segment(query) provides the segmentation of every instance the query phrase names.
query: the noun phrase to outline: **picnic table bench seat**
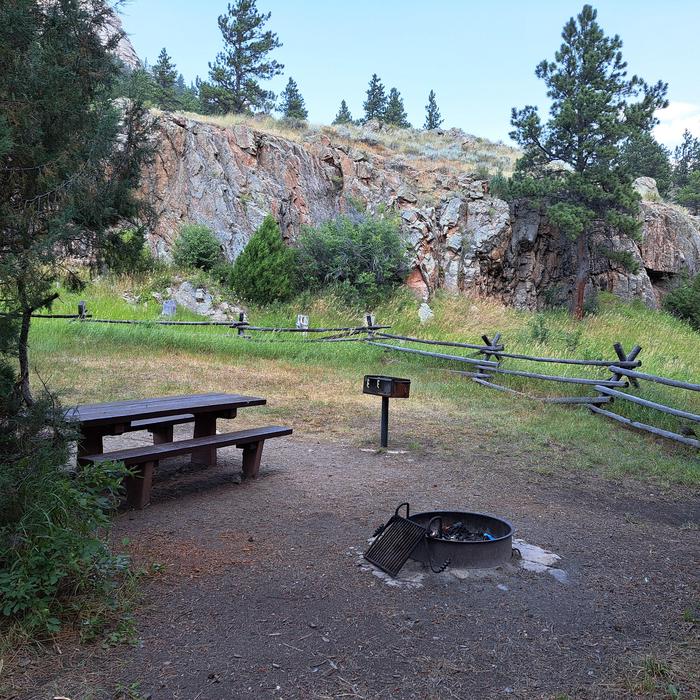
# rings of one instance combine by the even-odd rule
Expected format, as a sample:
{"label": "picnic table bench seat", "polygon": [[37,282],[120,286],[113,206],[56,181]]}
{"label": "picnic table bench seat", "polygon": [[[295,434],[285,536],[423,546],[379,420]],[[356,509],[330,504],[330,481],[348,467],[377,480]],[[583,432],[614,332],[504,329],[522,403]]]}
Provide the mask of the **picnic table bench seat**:
{"label": "picnic table bench seat", "polygon": [[166,442],[172,442],[174,434],[173,427],[176,425],[194,422],[195,418],[194,414],[182,414],[176,415],[130,421],[129,431],[147,430],[153,434],[154,445]]}
{"label": "picnic table bench seat", "polygon": [[185,454],[199,453],[234,445],[243,449],[243,478],[254,478],[258,475],[264,442],[268,439],[289,435],[293,432],[291,428],[279,426],[267,426],[220,434],[210,435],[172,442],[165,442],[96,454],[80,456],[78,461],[82,464],[110,461],[122,462],[129,467],[135,467],[135,475],[126,479],[127,499],[129,505],[140,509],[149,504],[153,473],[160,459]]}

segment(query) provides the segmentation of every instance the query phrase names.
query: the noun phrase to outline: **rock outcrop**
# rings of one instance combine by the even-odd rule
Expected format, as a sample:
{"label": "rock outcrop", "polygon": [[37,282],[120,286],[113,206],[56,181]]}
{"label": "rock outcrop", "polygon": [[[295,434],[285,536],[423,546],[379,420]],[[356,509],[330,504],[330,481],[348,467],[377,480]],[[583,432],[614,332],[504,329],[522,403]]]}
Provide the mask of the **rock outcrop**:
{"label": "rock outcrop", "polygon": [[[142,64],[128,36],[124,30],[122,22],[117,10],[109,4],[95,3],[91,0],[81,0],[82,7],[95,8],[98,12],[106,8],[105,20],[99,30],[100,39],[104,43],[111,40],[118,34],[119,38],[112,52],[128,69],[133,70],[140,68]],[[48,8],[57,0],[40,0],[40,4]]]}
{"label": "rock outcrop", "polygon": [[[566,303],[576,273],[571,244],[554,231],[540,212],[522,204],[513,207],[489,194],[487,180],[466,172],[457,164],[452,168],[361,148],[359,143],[339,141],[332,130],[319,131],[300,143],[243,125],[226,127],[166,114],[159,119],[157,158],[144,177],[143,192],[161,215],[150,239],[157,254],[167,256],[179,226],[187,220],[208,225],[215,231],[228,258],[235,259],[268,212],[277,217],[285,238],[292,243],[304,225],[315,225],[341,214],[389,209],[397,212],[414,259],[407,284],[425,301],[437,288],[495,297],[522,308],[537,309],[549,304]],[[654,307],[669,279],[685,270],[700,271],[700,228],[697,221],[673,206],[647,201],[642,204],[644,224],[641,244],[619,237],[614,231],[602,225],[591,239],[591,288],[608,290],[626,299],[639,299]]]}
{"label": "rock outcrop", "polygon": [[142,64],[128,36],[124,31],[121,19],[116,11],[112,11],[108,16],[106,21],[100,32],[101,38],[105,42],[111,39],[116,35],[120,37],[113,53],[119,59],[131,70],[141,68]]}

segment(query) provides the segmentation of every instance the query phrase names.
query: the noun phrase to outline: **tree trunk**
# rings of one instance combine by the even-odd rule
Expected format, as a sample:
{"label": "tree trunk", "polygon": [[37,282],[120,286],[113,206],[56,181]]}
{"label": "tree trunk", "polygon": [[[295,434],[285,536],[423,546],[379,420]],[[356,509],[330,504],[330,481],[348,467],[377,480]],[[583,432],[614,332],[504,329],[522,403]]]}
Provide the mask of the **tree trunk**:
{"label": "tree trunk", "polygon": [[27,406],[31,406],[34,402],[30,387],[29,370],[28,341],[32,310],[24,308],[22,312],[22,319],[18,343],[19,375],[15,390],[19,397]]}
{"label": "tree trunk", "polygon": [[584,317],[585,290],[589,280],[590,272],[588,249],[588,238],[587,231],[583,231],[579,237],[577,243],[577,275],[575,285],[572,308],[572,314],[575,319],[580,320]]}

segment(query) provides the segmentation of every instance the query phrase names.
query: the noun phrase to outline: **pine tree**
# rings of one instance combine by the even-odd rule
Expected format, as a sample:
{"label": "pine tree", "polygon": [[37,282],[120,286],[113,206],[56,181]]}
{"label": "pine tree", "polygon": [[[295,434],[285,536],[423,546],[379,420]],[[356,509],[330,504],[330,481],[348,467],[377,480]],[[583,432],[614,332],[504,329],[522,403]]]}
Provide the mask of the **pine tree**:
{"label": "pine tree", "polygon": [[340,108],[332,124],[349,124],[353,123],[353,119],[350,111],[344,98],[341,102]]}
{"label": "pine tree", "polygon": [[596,220],[604,220],[624,235],[635,236],[640,228],[638,217],[639,198],[631,186],[631,178],[620,162],[620,152],[625,140],[641,131],[649,131],[656,122],[654,115],[655,110],[666,106],[667,85],[661,82],[651,86],[636,76],[628,78],[621,51],[622,42],[619,36],[607,37],[596,21],[597,11],[586,4],[576,19],[571,18],[562,31],[563,44],[556,53],[554,62],[544,60],[537,66],[536,75],[545,82],[551,102],[549,121],[543,124],[535,106],[512,110],[513,139],[525,150],[511,182],[512,195],[539,198],[545,205],[548,220],[576,245],[577,271],[571,310],[577,319],[583,316],[585,291],[590,278],[589,239]]}
{"label": "pine tree", "polygon": [[683,139],[681,144],[677,146],[674,152],[674,157],[675,165],[673,175],[673,183],[675,187],[680,188],[686,185],[692,172],[700,169],[700,139],[693,136],[690,131],[686,129],[683,134]]}
{"label": "pine tree", "polygon": [[398,90],[394,87],[392,87],[389,94],[383,119],[386,123],[397,127],[408,128],[411,126],[407,119],[407,115],[404,108],[403,100]]}
{"label": "pine tree", "polygon": [[426,117],[424,125],[424,129],[428,130],[437,129],[439,128],[443,121],[437,105],[435,92],[431,89],[428,99],[428,103],[426,106]]}
{"label": "pine tree", "polygon": [[643,131],[631,135],[624,144],[621,151],[621,164],[627,171],[632,178],[643,177],[650,177],[655,179],[659,193],[663,196],[667,194],[671,185],[672,172],[670,160],[670,152],[666,147],[658,143],[649,132]]}
{"label": "pine tree", "polygon": [[103,44],[100,34],[112,17],[110,4],[97,0],[88,3],[64,2],[41,5],[34,0],[18,0],[0,5],[0,86],[0,224],[0,284],[2,313],[18,322],[19,334],[14,348],[19,366],[16,399],[30,406],[33,401],[29,380],[28,340],[32,313],[49,305],[58,295],[53,285],[67,257],[98,249],[116,222],[138,218],[143,209],[132,193],[138,185],[142,167],[150,154],[147,112],[137,99],[117,107],[112,99],[121,71],[110,52],[123,35],[116,33]]}
{"label": "pine tree", "polygon": [[268,110],[273,106],[275,94],[261,87],[259,81],[268,80],[281,73],[285,66],[272,59],[268,59],[268,54],[282,45],[274,32],[263,30],[272,13],[258,13],[255,0],[236,0],[234,4],[229,3],[227,13],[219,16],[218,23],[224,42],[224,50],[218,54],[214,63],[209,64],[210,82],[202,82],[200,88],[200,98],[209,111],[221,113],[239,113],[256,110]]}
{"label": "pine tree", "polygon": [[700,169],[691,172],[685,185],[679,189],[676,195],[676,201],[684,206],[688,207],[694,215],[700,214]]}
{"label": "pine tree", "polygon": [[295,252],[283,242],[278,222],[268,214],[235,261],[231,274],[231,283],[235,291],[245,300],[265,304],[287,299],[292,295],[295,285]]}
{"label": "pine tree", "polygon": [[285,119],[305,121],[308,116],[308,112],[305,106],[304,100],[299,90],[296,82],[290,77],[284,91],[281,93],[281,104],[280,111]]}
{"label": "pine tree", "polygon": [[178,102],[176,94],[176,87],[178,75],[175,65],[172,61],[165,48],[162,48],[156,62],[153,66],[151,71],[157,88],[157,101],[162,108],[168,110],[174,109],[178,107]]}
{"label": "pine tree", "polygon": [[364,118],[364,122],[374,119],[383,120],[387,105],[387,98],[385,94],[385,88],[376,73],[372,75],[366,94],[367,96],[363,106],[365,114]]}

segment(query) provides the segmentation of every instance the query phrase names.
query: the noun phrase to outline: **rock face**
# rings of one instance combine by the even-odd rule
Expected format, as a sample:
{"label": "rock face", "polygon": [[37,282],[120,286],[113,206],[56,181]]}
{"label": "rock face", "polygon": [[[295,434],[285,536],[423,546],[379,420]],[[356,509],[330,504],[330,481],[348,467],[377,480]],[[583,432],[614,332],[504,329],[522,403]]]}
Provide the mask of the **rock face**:
{"label": "rock face", "polygon": [[[142,64],[130,40],[124,31],[121,19],[116,9],[107,4],[107,12],[105,16],[105,21],[99,32],[100,39],[105,43],[118,34],[120,38],[113,51],[114,55],[123,62],[125,66],[132,70],[140,68]],[[95,3],[91,0],[81,0],[82,6],[88,8],[95,7],[98,11],[105,7],[103,4]],[[48,7],[55,3],[57,0],[40,0],[40,5]]]}
{"label": "rock face", "polygon": [[[143,192],[161,216],[151,236],[152,247],[160,256],[167,256],[181,223],[190,221],[207,225],[215,231],[228,257],[235,259],[268,212],[278,218],[284,237],[292,244],[304,225],[315,225],[342,214],[391,208],[400,218],[405,239],[412,252],[412,270],[406,283],[425,301],[437,288],[494,297],[528,310],[567,301],[576,271],[571,244],[554,231],[540,212],[521,204],[512,207],[489,194],[488,181],[459,170],[363,151],[356,144],[334,143],[334,132],[318,133],[301,143],[239,125],[228,128],[165,114],[160,118],[156,159],[144,176]],[[654,307],[669,279],[686,269],[692,273],[700,270],[700,228],[697,220],[668,205],[643,201],[643,241],[639,244],[620,238],[614,230],[601,226],[590,241],[591,288],[608,290],[626,299],[639,299]],[[633,273],[625,268],[631,263],[639,269]]]}
{"label": "rock face", "polygon": [[112,38],[115,34],[120,34],[120,38],[114,50],[114,55],[122,61],[129,69],[134,70],[140,68],[142,64],[129,38],[124,32],[122,23],[120,18],[116,11],[112,11],[109,15],[105,24],[100,33],[102,41],[107,41]]}

